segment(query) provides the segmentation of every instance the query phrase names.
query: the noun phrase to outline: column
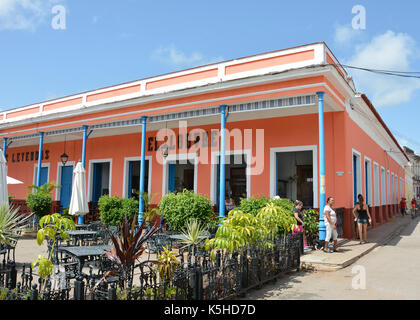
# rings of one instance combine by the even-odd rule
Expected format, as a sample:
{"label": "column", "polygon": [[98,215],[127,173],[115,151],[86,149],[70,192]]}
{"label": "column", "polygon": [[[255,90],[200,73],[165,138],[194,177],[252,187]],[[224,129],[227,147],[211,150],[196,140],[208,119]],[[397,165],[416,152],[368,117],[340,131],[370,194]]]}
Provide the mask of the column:
{"label": "column", "polygon": [[38,162],[37,177],[36,184],[39,188],[40,187],[41,173],[42,164],[43,152],[43,144],[44,132],[40,132],[40,141],[39,145]]}
{"label": "column", "polygon": [[7,143],[7,139],[8,141],[7,137],[4,137],[3,140],[3,153],[4,157],[6,157]]}
{"label": "column", "polygon": [[219,218],[225,217],[225,127],[227,118],[226,115],[226,105],[220,105],[221,119],[221,124],[220,147],[220,161],[219,165],[220,175],[219,184],[220,182],[219,191]]}
{"label": "column", "polygon": [[325,240],[326,232],[326,228],[324,222],[323,216],[323,212],[326,202],[326,196],[325,173],[325,156],[324,133],[324,92],[317,92],[318,98],[318,110],[319,132],[319,208],[320,212],[319,223],[319,240]]}
{"label": "column", "polygon": [[[83,125],[83,136],[82,155],[82,164],[86,173],[86,147],[88,135],[87,133],[88,129],[88,127],[87,125]],[[78,224],[84,224],[84,216],[78,216]]]}
{"label": "column", "polygon": [[142,123],[142,127],[141,148],[141,155],[140,170],[139,201],[139,207],[138,224],[141,225],[143,221],[143,216],[145,208],[144,207],[144,202],[143,197],[144,193],[145,175],[145,156],[146,134],[146,128],[147,118],[148,117],[144,116],[141,119]]}

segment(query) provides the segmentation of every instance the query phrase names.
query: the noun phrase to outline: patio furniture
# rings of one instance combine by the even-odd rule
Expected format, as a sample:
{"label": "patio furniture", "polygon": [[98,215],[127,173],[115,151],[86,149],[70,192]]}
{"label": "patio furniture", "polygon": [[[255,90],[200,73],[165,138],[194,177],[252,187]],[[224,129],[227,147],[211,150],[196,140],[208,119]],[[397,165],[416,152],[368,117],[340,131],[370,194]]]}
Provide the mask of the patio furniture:
{"label": "patio furniture", "polygon": [[[110,243],[111,239],[111,238],[108,232],[102,227],[96,234],[93,238],[92,241],[97,245],[107,245]],[[108,229],[111,234],[115,236],[118,236],[119,228],[115,226],[109,226]]]}
{"label": "patio furniture", "polygon": [[98,231],[102,229],[103,227],[102,223],[100,222],[102,221],[96,221],[90,224],[87,224],[88,228],[87,229],[89,230]]}
{"label": "patio furniture", "polygon": [[172,248],[172,240],[169,235],[168,235],[164,233],[157,233],[153,235],[152,235],[147,242],[147,245],[148,259],[150,259],[150,255],[153,253],[160,255],[163,250],[163,247],[168,248]]}
{"label": "patio furniture", "polygon": [[70,237],[72,240],[73,245],[77,245],[79,243],[82,245],[86,242],[94,238],[94,237],[97,233],[96,231],[82,230],[77,230],[75,231],[69,231],[68,233]]}
{"label": "patio furniture", "polygon": [[77,224],[76,226],[75,224],[76,230],[88,230],[90,226],[90,224]]}
{"label": "patio furniture", "polygon": [[93,246],[76,246],[62,247],[60,250],[64,252],[74,258],[77,262],[77,271],[76,271],[78,275],[82,275],[82,270],[86,261],[94,261],[100,259],[100,257],[105,255],[105,250],[110,250],[111,246],[109,245],[95,245]]}
{"label": "patio furniture", "polygon": [[[185,236],[184,234],[176,234],[174,235],[169,235],[168,237],[173,240],[177,241],[181,241],[187,238]],[[209,236],[211,236],[209,232],[206,232],[199,236],[198,235],[198,239],[206,239],[211,237]]]}

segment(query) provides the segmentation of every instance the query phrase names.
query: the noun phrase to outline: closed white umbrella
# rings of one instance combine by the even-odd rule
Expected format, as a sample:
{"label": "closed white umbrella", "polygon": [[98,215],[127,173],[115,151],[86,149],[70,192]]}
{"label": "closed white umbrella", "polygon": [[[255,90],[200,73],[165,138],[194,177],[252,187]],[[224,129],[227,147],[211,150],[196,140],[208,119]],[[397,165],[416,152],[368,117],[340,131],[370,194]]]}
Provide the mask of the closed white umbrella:
{"label": "closed white umbrella", "polygon": [[69,215],[83,216],[90,212],[89,211],[88,203],[86,193],[86,189],[85,170],[81,162],[78,162],[73,172],[73,182],[71,199],[69,209]]}
{"label": "closed white umbrella", "polygon": [[7,183],[8,185],[23,184],[23,182],[8,176],[7,177]]}
{"label": "closed white umbrella", "polygon": [[7,171],[6,160],[4,156],[2,151],[0,150],[0,201],[0,206],[4,204],[5,203],[8,208],[9,204],[8,196],[7,181]]}

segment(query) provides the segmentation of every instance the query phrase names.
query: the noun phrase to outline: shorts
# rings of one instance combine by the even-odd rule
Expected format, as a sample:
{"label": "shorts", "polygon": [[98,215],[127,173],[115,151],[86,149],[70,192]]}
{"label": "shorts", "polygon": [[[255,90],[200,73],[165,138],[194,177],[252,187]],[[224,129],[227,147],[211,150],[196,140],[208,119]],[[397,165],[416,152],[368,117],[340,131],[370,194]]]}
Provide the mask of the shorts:
{"label": "shorts", "polygon": [[404,208],[399,209],[401,210],[401,214],[405,214],[406,213],[406,209]]}
{"label": "shorts", "polygon": [[357,223],[364,224],[368,224],[368,219],[364,218],[358,218],[357,221]]}
{"label": "shorts", "polygon": [[326,236],[325,241],[328,242],[331,240],[337,240],[338,236],[337,230],[332,228],[333,227],[329,224],[326,224]]}

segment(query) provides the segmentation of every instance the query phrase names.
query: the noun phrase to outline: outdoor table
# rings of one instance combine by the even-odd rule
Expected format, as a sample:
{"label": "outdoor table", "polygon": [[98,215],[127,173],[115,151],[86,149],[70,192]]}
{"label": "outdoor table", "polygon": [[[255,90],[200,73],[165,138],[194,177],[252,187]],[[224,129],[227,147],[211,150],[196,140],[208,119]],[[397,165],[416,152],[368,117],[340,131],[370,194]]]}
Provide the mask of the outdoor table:
{"label": "outdoor table", "polygon": [[75,226],[76,228],[76,230],[87,230],[85,229],[89,228],[90,225],[88,224],[79,224]]}
{"label": "outdoor table", "polygon": [[[182,240],[186,239],[185,235],[181,234],[176,234],[174,235],[167,236],[171,239],[176,240]],[[196,238],[201,239],[205,239],[210,237],[207,235],[201,235]]]}
{"label": "outdoor table", "polygon": [[102,256],[105,254],[105,250],[110,250],[112,246],[108,245],[97,245],[93,246],[76,246],[60,247],[60,251],[63,251],[68,254],[72,256],[77,260],[78,264],[78,273],[81,274],[86,260]]}
{"label": "outdoor table", "polygon": [[75,244],[76,244],[80,241],[78,240],[82,240],[85,238],[91,238],[97,234],[97,231],[81,230],[78,230],[74,231],[68,231],[69,236],[73,239]]}

